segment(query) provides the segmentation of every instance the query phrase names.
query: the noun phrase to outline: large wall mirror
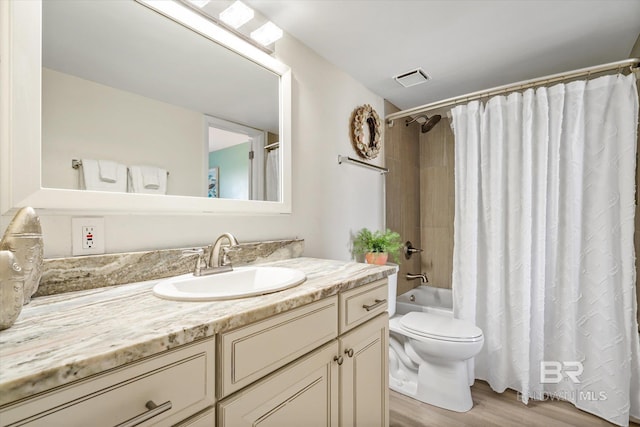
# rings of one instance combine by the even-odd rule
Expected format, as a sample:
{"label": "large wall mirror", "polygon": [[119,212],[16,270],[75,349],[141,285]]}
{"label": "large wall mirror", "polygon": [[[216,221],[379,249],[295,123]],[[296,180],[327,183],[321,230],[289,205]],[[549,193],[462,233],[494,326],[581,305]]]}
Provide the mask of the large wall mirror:
{"label": "large wall mirror", "polygon": [[[234,212],[287,213],[291,210],[290,68],[257,48],[227,32],[179,2],[146,0],[108,1],[58,0],[39,2],[14,2],[3,6],[3,25],[8,19],[11,42],[2,45],[16,61],[4,75],[3,85],[8,84],[14,95],[25,89],[28,96],[16,96],[5,104],[15,117],[3,119],[12,131],[2,139],[11,176],[3,176],[3,188],[10,187],[7,195],[2,194],[3,210],[26,205],[57,210],[79,209],[86,210],[169,212]],[[40,22],[40,41],[33,33],[33,22]],[[14,71],[26,67],[28,72],[19,74]]]}

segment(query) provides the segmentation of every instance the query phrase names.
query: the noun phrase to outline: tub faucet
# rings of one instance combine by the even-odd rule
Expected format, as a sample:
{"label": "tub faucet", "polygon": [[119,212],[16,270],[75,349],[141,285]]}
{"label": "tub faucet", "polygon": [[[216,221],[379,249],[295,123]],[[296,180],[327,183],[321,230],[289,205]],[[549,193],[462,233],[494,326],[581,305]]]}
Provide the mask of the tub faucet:
{"label": "tub faucet", "polygon": [[425,273],[421,273],[417,274],[407,273],[406,276],[405,276],[407,280],[411,280],[420,279],[421,281],[421,283],[427,283],[428,281],[428,279]]}

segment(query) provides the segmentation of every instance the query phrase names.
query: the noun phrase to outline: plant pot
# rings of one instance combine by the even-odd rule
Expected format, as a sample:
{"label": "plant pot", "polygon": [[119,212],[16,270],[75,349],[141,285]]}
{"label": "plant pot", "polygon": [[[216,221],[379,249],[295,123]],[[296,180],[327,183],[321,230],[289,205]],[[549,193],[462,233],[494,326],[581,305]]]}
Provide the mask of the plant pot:
{"label": "plant pot", "polygon": [[385,265],[387,263],[388,257],[388,253],[384,252],[369,252],[365,254],[365,259],[367,264]]}

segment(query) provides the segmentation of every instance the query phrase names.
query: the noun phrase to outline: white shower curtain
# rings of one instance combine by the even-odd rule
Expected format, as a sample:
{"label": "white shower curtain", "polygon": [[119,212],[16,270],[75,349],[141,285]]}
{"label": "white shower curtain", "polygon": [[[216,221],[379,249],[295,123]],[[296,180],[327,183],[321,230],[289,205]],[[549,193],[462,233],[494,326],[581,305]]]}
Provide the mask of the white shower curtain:
{"label": "white shower curtain", "polygon": [[279,148],[270,149],[267,154],[265,176],[266,174],[266,201],[279,201],[280,184],[279,175]]}
{"label": "white shower curtain", "polygon": [[640,417],[639,337],[635,311],[634,199],[638,101],[635,77],[619,75],[569,83],[491,98],[485,105],[476,101],[452,109],[455,138],[455,205],[453,286],[455,316],[475,322],[484,332],[486,344],[475,360],[475,377],[487,381],[498,393],[510,388],[518,391],[524,403],[531,399],[559,398],[619,425],[628,425],[629,415]]}

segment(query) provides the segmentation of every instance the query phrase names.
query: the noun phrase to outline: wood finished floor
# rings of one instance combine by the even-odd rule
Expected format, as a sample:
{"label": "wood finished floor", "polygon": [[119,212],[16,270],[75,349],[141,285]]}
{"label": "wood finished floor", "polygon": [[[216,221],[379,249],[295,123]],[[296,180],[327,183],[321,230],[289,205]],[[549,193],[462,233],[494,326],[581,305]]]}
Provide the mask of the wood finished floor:
{"label": "wood finished floor", "polygon": [[[520,426],[571,427],[578,426],[582,427],[611,426],[615,425],[580,410],[569,403],[558,401],[530,401],[528,407],[517,400],[516,392],[509,390],[501,394],[494,392],[485,381],[477,381],[472,388],[472,395],[474,406],[468,413],[458,413],[431,406],[390,390],[390,427],[424,427],[428,426],[447,427],[455,427],[478,426],[484,427],[497,426],[501,427]],[[640,427],[640,424],[632,423],[629,426]]]}

